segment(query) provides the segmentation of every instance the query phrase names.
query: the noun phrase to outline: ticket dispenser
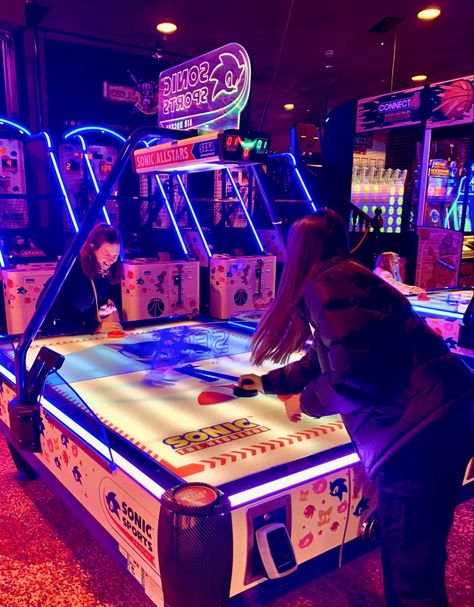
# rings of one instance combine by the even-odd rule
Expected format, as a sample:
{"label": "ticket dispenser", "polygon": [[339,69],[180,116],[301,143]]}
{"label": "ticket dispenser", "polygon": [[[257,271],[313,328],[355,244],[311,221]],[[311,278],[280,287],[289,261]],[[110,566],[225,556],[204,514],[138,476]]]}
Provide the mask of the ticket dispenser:
{"label": "ticket dispenser", "polygon": [[248,585],[264,578],[274,579],[288,575],[295,571],[298,567],[291,539],[291,503],[289,495],[284,495],[277,498],[257,505],[248,509],[246,514],[247,522],[247,561],[244,584]]}

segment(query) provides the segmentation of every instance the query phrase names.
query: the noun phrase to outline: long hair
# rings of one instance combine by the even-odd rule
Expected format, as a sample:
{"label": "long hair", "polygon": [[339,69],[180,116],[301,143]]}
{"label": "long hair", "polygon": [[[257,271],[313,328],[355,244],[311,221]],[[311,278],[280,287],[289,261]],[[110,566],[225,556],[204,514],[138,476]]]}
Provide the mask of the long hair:
{"label": "long hair", "polygon": [[306,216],[294,223],[289,234],[287,246],[287,260],[281,278],[278,292],[267,313],[260,322],[252,341],[252,361],[258,365],[268,358],[278,363],[285,363],[291,354],[302,347],[310,334],[309,324],[298,311],[297,307],[307,282],[312,277],[312,271],[318,263],[340,256],[347,256],[349,249],[349,238],[345,224],[341,216],[329,209],[323,209],[312,215]]}
{"label": "long hair", "polygon": [[397,280],[401,281],[399,270],[399,264],[400,258],[398,254],[394,252],[382,252],[377,258],[375,264],[375,269],[380,268],[383,270],[390,272],[391,276]]}
{"label": "long hair", "polygon": [[99,266],[94,251],[98,249],[105,242],[112,244],[118,243],[120,246],[120,255],[116,262],[111,265],[108,276],[110,283],[115,284],[119,283],[122,277],[123,269],[122,256],[123,258],[123,245],[120,232],[113,226],[108,225],[104,223],[99,223],[93,228],[81,249],[80,254],[80,261],[82,270],[87,277],[94,279],[99,273]]}

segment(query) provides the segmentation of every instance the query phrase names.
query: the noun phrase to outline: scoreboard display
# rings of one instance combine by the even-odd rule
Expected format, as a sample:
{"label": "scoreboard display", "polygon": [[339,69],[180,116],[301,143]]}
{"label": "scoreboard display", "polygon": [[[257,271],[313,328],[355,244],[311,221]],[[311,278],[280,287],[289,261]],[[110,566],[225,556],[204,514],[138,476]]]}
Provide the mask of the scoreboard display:
{"label": "scoreboard display", "polygon": [[244,161],[259,163],[265,161],[269,151],[270,141],[269,137],[260,133],[249,133],[245,136],[241,131],[235,130],[228,130],[223,132],[223,160],[229,160]]}
{"label": "scoreboard display", "polygon": [[155,145],[148,148],[142,148],[134,151],[134,170],[139,174],[154,172],[181,172],[211,170],[216,170],[225,166],[234,166],[259,163],[265,162],[269,152],[270,138],[265,134],[253,131],[233,130],[210,133],[178,141]]}

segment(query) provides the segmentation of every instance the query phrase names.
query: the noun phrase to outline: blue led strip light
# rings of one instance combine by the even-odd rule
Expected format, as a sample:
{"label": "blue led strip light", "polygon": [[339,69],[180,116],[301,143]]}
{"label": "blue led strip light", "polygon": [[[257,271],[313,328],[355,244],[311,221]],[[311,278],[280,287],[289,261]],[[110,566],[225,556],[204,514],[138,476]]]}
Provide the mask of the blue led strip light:
{"label": "blue led strip light", "polygon": [[[88,156],[86,143],[84,139],[81,135],[76,135],[81,144],[83,154],[83,158],[85,162],[86,166],[91,178],[96,194],[98,194],[100,190],[98,183]],[[107,211],[105,205],[102,209],[106,223],[109,225],[112,225]]]}
{"label": "blue led strip light", "polygon": [[31,131],[22,125],[16,122],[11,120],[4,117],[0,117],[0,125],[4,124],[5,125],[13,128],[19,131],[19,134],[23,135],[24,134],[28,136],[32,135]]}
{"label": "blue led strip light", "polygon": [[72,129],[64,134],[63,138],[66,140],[72,137],[83,134],[87,132],[90,132],[110,135],[125,144],[126,140],[127,139],[120,134],[110,128],[98,125],[90,125],[88,126],[83,126]]}
{"label": "blue led strip light", "polygon": [[69,216],[75,231],[77,233],[79,228],[74,214],[70,200],[68,196],[62,176],[60,172],[53,148],[52,142],[50,137],[47,132],[43,131],[40,134],[46,141],[48,152],[56,177],[59,186],[64,198]]}
{"label": "blue led strip light", "polygon": [[269,155],[269,158],[281,156],[285,156],[289,158],[294,171],[298,181],[301,189],[303,192],[306,199],[310,205],[313,212],[317,212],[317,208],[306,185],[302,176],[298,168],[295,156],[291,153],[287,152],[288,153]]}
{"label": "blue led strip light", "polygon": [[464,314],[450,311],[445,311],[422,307],[422,306],[412,304],[412,309],[418,313],[422,313],[429,316],[433,315],[436,316],[441,316],[446,318],[459,319],[463,320]]}
{"label": "blue led strip light", "polygon": [[181,190],[186,200],[189,209],[192,215],[197,229],[200,235],[203,244],[206,250],[207,254],[210,259],[211,255],[211,252],[200,225],[196,215],[189,197],[179,174],[175,175]]}
{"label": "blue led strip light", "polygon": [[[90,160],[87,155],[87,147],[84,139],[81,135],[85,133],[91,133],[106,134],[111,136],[122,143],[126,143],[126,138],[114,130],[104,126],[98,125],[89,125],[87,126],[83,126],[72,129],[64,134],[63,138],[66,140],[73,137],[77,137],[81,143],[83,155],[87,169],[91,177],[95,191],[98,193],[100,189],[97,182]],[[103,211],[104,217],[107,224],[112,225],[106,208],[104,204]]]}
{"label": "blue led strip light", "polygon": [[158,175],[155,175],[155,178],[165,204],[167,209],[175,231],[181,245],[183,251],[185,255],[189,254],[182,236],[178,226],[173,212],[163,187],[163,185]]}
{"label": "blue led strip light", "polygon": [[[168,211],[169,216],[173,225],[175,232],[181,245],[183,251],[185,255],[189,255],[187,248],[183,239],[170,204],[167,197],[165,192],[161,181],[158,175],[155,174],[156,181],[164,202]],[[148,149],[151,144],[159,138],[154,138],[148,141],[144,140],[142,142]]]}
{"label": "blue led strip light", "polygon": [[233,189],[238,199],[242,209],[246,217],[247,222],[253,233],[258,247],[259,247],[261,253],[264,253],[264,248],[259,238],[250,216],[246,207],[229,168],[226,169],[227,174]]}

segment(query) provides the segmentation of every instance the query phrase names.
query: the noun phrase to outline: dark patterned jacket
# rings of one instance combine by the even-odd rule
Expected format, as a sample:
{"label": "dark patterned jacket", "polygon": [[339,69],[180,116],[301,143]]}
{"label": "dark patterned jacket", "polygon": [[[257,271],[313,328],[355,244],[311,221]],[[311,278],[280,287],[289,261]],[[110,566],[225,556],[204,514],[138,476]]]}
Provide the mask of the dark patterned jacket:
{"label": "dark patterned jacket", "polygon": [[473,416],[474,390],[472,373],[460,358],[449,351],[442,338],[437,335],[418,317],[405,297],[356,261],[346,258],[336,258],[318,265],[307,282],[299,308],[314,330],[312,347],[302,359],[270,372],[262,378],[265,393],[285,394],[301,392],[301,408],[308,415],[317,417],[339,413],[369,475],[373,477],[388,458],[430,424],[446,415],[456,407],[466,407],[466,416]]}

